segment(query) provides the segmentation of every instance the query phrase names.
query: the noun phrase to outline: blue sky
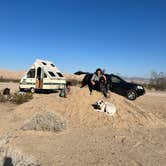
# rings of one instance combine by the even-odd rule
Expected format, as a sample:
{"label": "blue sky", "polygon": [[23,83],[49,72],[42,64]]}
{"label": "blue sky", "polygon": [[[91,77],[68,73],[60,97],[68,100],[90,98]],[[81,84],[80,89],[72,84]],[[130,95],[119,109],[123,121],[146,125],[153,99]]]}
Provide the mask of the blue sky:
{"label": "blue sky", "polygon": [[12,70],[25,70],[32,64],[35,59],[40,58],[54,61],[57,66],[64,72],[74,72],[78,70],[93,71],[98,67],[104,68],[109,73],[120,73],[127,76],[139,76],[148,77],[151,70],[162,71],[166,71],[166,0],[0,0],[0,68]]}

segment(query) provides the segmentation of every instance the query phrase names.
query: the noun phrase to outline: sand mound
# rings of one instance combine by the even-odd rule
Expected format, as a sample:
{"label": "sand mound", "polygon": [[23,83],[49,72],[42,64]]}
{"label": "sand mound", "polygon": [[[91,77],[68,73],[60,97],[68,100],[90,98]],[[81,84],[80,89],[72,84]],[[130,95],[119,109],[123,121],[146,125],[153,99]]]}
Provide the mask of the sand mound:
{"label": "sand mound", "polygon": [[[163,122],[150,112],[141,108],[141,105],[138,105],[136,102],[130,101],[123,97],[116,94],[112,93],[110,99],[105,99],[101,93],[97,92],[94,91],[92,95],[89,95],[89,91],[88,88],[85,88],[81,89],[75,86],[72,90],[72,94],[67,99],[61,98],[59,98],[58,94],[57,96],[51,95],[46,97],[48,98],[44,100],[42,98],[38,99],[42,101],[42,105],[44,105],[49,109],[58,107],[59,111],[59,113],[67,119],[69,123],[75,127],[81,126],[84,127],[93,128],[97,128],[107,126],[115,128],[120,128],[141,127],[143,126],[148,127],[153,127],[159,125]],[[109,117],[106,115],[102,113],[96,112],[93,110],[92,104],[101,99],[112,103],[116,106],[117,110],[113,117]]]}
{"label": "sand mound", "polygon": [[[58,113],[68,121],[68,127],[86,127],[90,129],[98,128],[107,126],[113,128],[119,128],[142,127],[155,127],[159,125],[164,125],[165,123],[160,119],[152,112],[142,109],[141,105],[138,105],[136,101],[130,101],[123,97],[113,93],[111,93],[111,99],[105,99],[101,93],[94,91],[92,95],[89,94],[88,88],[81,89],[77,87],[73,87],[71,95],[66,99],[60,98],[58,94],[52,94],[48,95],[42,94],[35,94],[34,99],[29,102],[22,105],[18,110],[23,110],[33,107],[33,112],[38,112],[39,110],[43,110],[38,118],[41,119],[47,123],[49,117],[45,116],[43,112],[48,112],[50,109],[54,113]],[[110,102],[116,106],[117,112],[111,118],[103,113],[97,112],[93,110],[92,104],[101,99],[105,101]],[[33,119],[31,124],[35,124],[39,122],[37,121]],[[49,122],[52,123],[52,120]],[[32,128],[34,127],[29,127]]]}
{"label": "sand mound", "polygon": [[66,122],[58,115],[54,113],[50,112],[42,112],[44,113],[37,114],[33,117],[32,118],[30,121],[26,122],[24,126],[20,129],[27,130],[31,130],[44,131],[48,131],[55,132],[64,130],[66,127]]}
{"label": "sand mound", "polygon": [[64,73],[64,75],[67,80],[71,80],[82,81],[82,79],[83,79],[85,75],[76,75],[72,74]]}
{"label": "sand mound", "polygon": [[[15,127],[17,123],[17,129],[22,127],[22,129],[27,130],[57,131],[62,131],[65,127],[65,121],[61,117],[67,120],[69,128],[76,128],[81,127],[91,129],[106,127],[117,128],[145,127],[150,128],[157,127],[161,125],[163,126],[166,124],[163,120],[156,116],[155,112],[150,110],[144,110],[141,104],[136,101],[130,101],[123,97],[116,94],[112,93],[110,99],[105,99],[101,93],[94,91],[90,96],[88,88],[84,88],[80,89],[79,87],[72,87],[71,95],[66,98],[60,98],[58,93],[50,94],[34,94],[34,98],[27,103],[21,105],[12,113],[12,117],[10,119],[6,114],[6,118],[12,122]],[[105,101],[110,102],[115,105],[117,110],[115,114],[111,117],[99,112],[95,112],[92,106],[95,102],[101,99]],[[4,121],[7,123],[11,124],[11,122]],[[26,124],[22,123],[26,121]],[[27,119],[31,119],[27,121]]]}

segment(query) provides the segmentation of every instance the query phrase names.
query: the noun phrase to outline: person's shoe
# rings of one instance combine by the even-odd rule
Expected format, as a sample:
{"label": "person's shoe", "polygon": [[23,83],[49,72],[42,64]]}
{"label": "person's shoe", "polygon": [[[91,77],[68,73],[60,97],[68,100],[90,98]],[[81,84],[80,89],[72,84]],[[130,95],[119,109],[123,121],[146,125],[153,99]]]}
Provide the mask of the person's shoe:
{"label": "person's shoe", "polygon": [[109,98],[110,97],[110,93],[106,92],[108,93],[104,92],[106,93],[103,93],[105,98]]}
{"label": "person's shoe", "polygon": [[107,98],[110,98],[110,94],[111,93],[107,92]]}

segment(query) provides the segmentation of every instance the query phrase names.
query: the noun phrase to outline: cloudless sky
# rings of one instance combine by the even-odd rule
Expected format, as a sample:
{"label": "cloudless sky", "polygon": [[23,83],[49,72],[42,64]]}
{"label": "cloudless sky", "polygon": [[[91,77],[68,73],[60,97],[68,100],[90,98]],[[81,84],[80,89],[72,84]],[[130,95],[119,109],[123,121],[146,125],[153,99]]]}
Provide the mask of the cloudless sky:
{"label": "cloudless sky", "polygon": [[148,77],[151,70],[162,71],[166,72],[166,0],[0,0],[0,68],[12,70],[26,70],[37,58],[49,60],[54,62],[60,70],[70,73],[78,70],[93,71],[98,67],[104,68],[109,73],[120,73],[126,76],[139,76]]}

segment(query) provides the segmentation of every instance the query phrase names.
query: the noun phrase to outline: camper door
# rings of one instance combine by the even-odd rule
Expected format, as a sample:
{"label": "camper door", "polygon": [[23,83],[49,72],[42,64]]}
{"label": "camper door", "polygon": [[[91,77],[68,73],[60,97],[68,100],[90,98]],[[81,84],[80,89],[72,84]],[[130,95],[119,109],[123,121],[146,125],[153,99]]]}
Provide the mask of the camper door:
{"label": "camper door", "polygon": [[42,89],[43,87],[43,81],[44,73],[44,69],[42,67],[38,67],[37,69],[36,80],[36,89]]}

